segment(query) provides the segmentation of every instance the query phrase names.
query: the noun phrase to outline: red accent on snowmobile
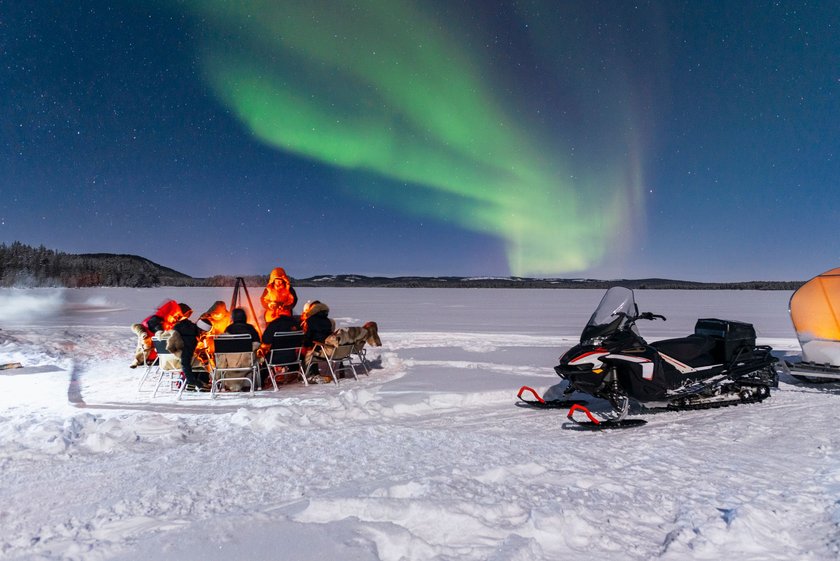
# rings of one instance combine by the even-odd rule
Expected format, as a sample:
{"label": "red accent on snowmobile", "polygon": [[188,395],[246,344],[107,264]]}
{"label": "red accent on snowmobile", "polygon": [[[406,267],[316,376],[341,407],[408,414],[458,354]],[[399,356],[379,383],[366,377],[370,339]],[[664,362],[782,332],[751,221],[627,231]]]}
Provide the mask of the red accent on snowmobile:
{"label": "red accent on snowmobile", "polygon": [[519,391],[517,395],[518,398],[526,402],[529,401],[522,398],[522,394],[526,391],[530,391],[532,393],[539,403],[545,403],[545,401],[533,388],[526,386],[522,386]]}
{"label": "red accent on snowmobile", "polygon": [[[585,407],[581,405],[574,405],[570,410],[567,416],[575,425],[578,428],[590,430],[622,429],[636,427],[646,424],[646,421],[638,418],[617,420],[613,419],[599,420]],[[590,421],[578,421],[573,416],[576,411],[583,411]]]}
{"label": "red accent on snowmobile", "polygon": [[609,351],[604,348],[599,347],[584,353],[575,357],[569,361],[570,363],[574,362],[591,355],[598,354],[608,353]]}
{"label": "red accent on snowmobile", "polygon": [[567,415],[568,418],[574,422],[579,423],[572,417],[576,411],[580,411],[584,412],[591,422],[596,425],[600,425],[601,423],[589,410],[589,409],[582,405],[574,404],[570,409]]}
{"label": "red accent on snowmobile", "polygon": [[[535,408],[546,409],[565,409],[577,404],[584,404],[588,402],[584,400],[562,399],[544,400],[533,388],[526,386],[522,386],[518,392],[517,396],[521,401],[520,405],[524,404]],[[523,393],[530,392],[537,400],[531,400],[523,398]]]}

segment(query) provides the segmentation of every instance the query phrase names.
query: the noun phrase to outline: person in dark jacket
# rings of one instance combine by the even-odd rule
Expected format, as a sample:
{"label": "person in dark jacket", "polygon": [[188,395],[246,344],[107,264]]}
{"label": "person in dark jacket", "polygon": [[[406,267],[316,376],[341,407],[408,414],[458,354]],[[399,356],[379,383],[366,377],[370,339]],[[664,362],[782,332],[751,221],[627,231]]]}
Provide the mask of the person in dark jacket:
{"label": "person in dark jacket", "polygon": [[304,344],[307,348],[311,348],[315,342],[324,342],[329,335],[335,330],[335,325],[332,319],[328,317],[329,311],[329,307],[325,304],[317,300],[306,302],[301,318],[304,334]]}
{"label": "person in dark jacket", "polygon": [[[266,359],[266,362],[271,361],[275,363],[293,363],[299,354],[293,349],[287,348],[289,339],[282,339],[279,345],[283,347],[283,352],[278,349],[272,355],[272,346],[278,344],[274,337],[275,333],[301,333],[300,318],[287,314],[278,317],[267,325],[263,333],[261,346],[259,354]],[[288,371],[286,367],[276,367],[275,372],[275,383],[281,383],[285,381],[281,373]],[[266,369],[263,375],[264,379],[268,374],[268,368],[266,364]],[[267,384],[263,381],[263,388]]]}
{"label": "person in dark jacket", "polygon": [[180,356],[181,360],[181,364],[185,377],[187,389],[195,388],[201,390],[208,390],[210,386],[209,374],[202,370],[197,373],[192,369],[193,358],[198,344],[198,339],[202,332],[208,331],[211,327],[208,322],[201,320],[197,323],[193,323],[189,318],[192,312],[188,307],[184,310],[182,306],[184,317],[179,322],[174,325],[172,329],[179,334],[183,344]]}
{"label": "person in dark jacket", "polygon": [[232,323],[225,329],[225,333],[238,335],[243,334],[247,334],[251,336],[252,342],[254,345],[254,350],[259,347],[261,340],[259,332],[257,331],[255,327],[247,322],[247,316],[245,310],[242,308],[234,308],[231,313],[231,317]]}
{"label": "person in dark jacket", "polygon": [[[249,335],[251,340],[251,348],[254,352],[259,349],[261,340],[260,335],[256,328],[247,322],[247,314],[243,308],[234,308],[231,312],[231,318],[232,322],[225,330],[225,334],[238,335]],[[240,391],[249,387],[239,381],[225,382],[225,388],[234,391]],[[251,359],[246,363],[230,363],[226,365],[229,367],[241,367],[249,365]],[[259,378],[257,382],[258,389],[263,386]],[[251,353],[253,359],[255,353]],[[241,356],[239,360],[245,360]]]}
{"label": "person in dark jacket", "polygon": [[321,377],[317,375],[319,370],[312,359],[314,346],[317,342],[323,343],[335,330],[335,322],[328,317],[330,307],[319,301],[315,300],[307,302],[304,306],[301,317],[304,334],[303,346],[304,360],[306,376],[312,381],[318,382]]}
{"label": "person in dark jacket", "polygon": [[281,315],[266,326],[262,338],[262,344],[271,346],[274,334],[275,332],[288,332],[299,331],[301,330],[300,319],[290,315]]}

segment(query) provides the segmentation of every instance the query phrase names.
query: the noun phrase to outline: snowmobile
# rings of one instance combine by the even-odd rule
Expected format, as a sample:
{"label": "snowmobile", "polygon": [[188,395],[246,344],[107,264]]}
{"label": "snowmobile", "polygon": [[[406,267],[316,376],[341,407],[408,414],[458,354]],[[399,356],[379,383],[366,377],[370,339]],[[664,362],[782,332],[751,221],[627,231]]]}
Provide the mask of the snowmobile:
{"label": "snowmobile", "polygon": [[[522,398],[523,390],[518,394],[521,400],[539,407],[570,405],[568,416],[576,425],[592,429],[623,428],[642,425],[645,420],[627,417],[632,401],[647,409],[679,410],[712,408],[742,403],[760,402],[770,395],[770,388],[778,387],[777,359],[771,355],[771,347],[755,345],[755,330],[751,324],[710,318],[697,320],[694,333],[689,336],[647,343],[639,333],[635,323],[640,320],[667,320],[664,316],[648,312],[640,313],[631,289],[615,286],[607,291],[581,334],[580,343],[564,353],[555,369],[557,374],[568,382],[566,396],[576,391],[609,401],[612,411],[600,418],[582,404],[561,400],[541,404],[538,394],[536,402]],[[579,421],[575,415],[580,412],[587,416],[589,421]]]}

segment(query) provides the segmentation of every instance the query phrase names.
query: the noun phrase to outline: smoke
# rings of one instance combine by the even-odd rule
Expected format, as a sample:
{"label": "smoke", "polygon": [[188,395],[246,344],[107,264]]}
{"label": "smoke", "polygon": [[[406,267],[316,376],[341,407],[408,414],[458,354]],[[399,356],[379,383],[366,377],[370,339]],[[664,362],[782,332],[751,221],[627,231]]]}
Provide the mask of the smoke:
{"label": "smoke", "polygon": [[64,307],[64,291],[60,289],[9,289],[0,292],[0,325],[5,325],[11,323],[23,323],[48,317],[61,313]]}

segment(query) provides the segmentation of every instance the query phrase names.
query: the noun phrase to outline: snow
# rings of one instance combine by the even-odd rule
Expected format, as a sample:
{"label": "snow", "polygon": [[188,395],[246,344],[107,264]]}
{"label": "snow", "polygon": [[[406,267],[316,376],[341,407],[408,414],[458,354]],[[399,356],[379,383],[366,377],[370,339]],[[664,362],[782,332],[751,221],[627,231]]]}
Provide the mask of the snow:
{"label": "snow", "polygon": [[[166,297],[187,302],[199,313],[217,299],[230,300],[230,288],[182,289],[0,290],[0,363],[22,362],[24,369],[0,371],[0,558],[107,560],[176,559],[412,560],[701,559],[836,559],[840,553],[840,441],[837,385],[811,386],[785,376],[766,403],[704,411],[646,414],[646,427],[601,433],[569,430],[563,412],[518,408],[514,394],[525,383],[542,392],[559,390],[553,368],[560,354],[573,343],[604,291],[596,290],[300,288],[300,300],[324,300],[340,326],[377,321],[384,347],[368,351],[375,367],[370,376],[333,385],[289,385],[252,396],[194,394],[178,403],[169,392],[154,398],[136,390],[141,370],[128,370],[134,344],[128,325],[146,317]],[[640,330],[651,339],[687,334],[698,316],[752,321],[762,344],[771,344],[779,355],[800,353],[786,308],[791,293],[747,291],[635,291],[641,310],[665,314],[669,321],[644,323]],[[67,403],[69,373],[75,361],[84,405]]]}

